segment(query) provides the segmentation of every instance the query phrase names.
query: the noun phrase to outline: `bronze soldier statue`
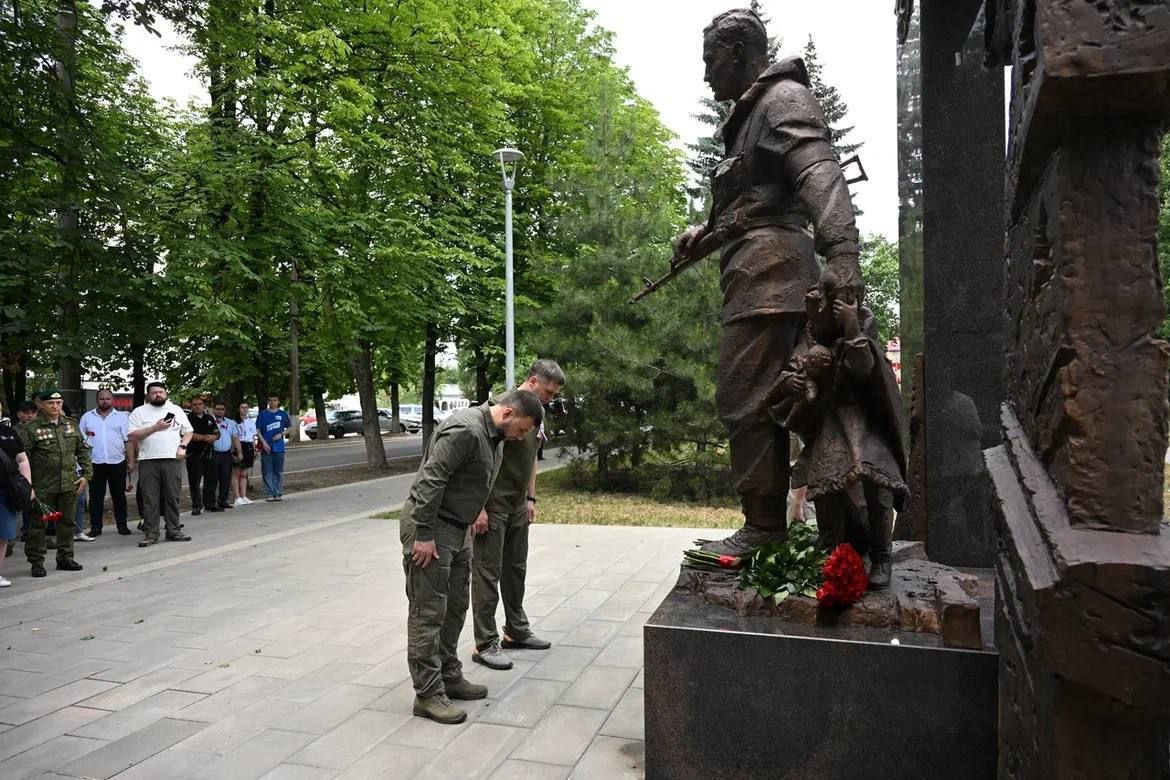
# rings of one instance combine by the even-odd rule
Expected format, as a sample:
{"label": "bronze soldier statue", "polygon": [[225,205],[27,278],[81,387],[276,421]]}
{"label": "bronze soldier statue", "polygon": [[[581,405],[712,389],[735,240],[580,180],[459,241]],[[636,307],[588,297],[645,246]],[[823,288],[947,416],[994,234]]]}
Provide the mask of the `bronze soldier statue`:
{"label": "bronze soldier statue", "polygon": [[[676,262],[688,262],[721,248],[721,287],[724,295],[716,409],[729,432],[733,480],[741,499],[746,524],[731,537],[705,545],[718,554],[743,555],[767,542],[784,540],[786,533],[786,503],[790,474],[787,430],[773,420],[768,411],[780,398],[780,376],[804,327],[804,293],[819,280],[827,291],[846,291],[859,304],[865,292],[858,264],[858,234],[846,179],[830,143],[829,129],[820,106],[811,94],[805,64],[797,57],[770,64],[766,28],[756,12],[740,9],[718,15],[704,31],[705,78],[717,101],[737,100],[722,130],[727,156],[712,172],[712,203],[708,222],[693,226],[676,239]],[[826,259],[822,272],[815,257],[818,253]]]}

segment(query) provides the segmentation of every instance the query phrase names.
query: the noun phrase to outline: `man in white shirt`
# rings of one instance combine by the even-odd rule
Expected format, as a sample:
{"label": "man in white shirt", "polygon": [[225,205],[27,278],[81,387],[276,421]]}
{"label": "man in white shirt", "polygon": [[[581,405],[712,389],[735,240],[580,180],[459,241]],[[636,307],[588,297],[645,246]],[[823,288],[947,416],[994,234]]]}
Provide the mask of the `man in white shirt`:
{"label": "man in white shirt", "polygon": [[137,445],[139,478],[138,489],[142,493],[144,510],[144,539],[138,546],[147,548],[159,541],[159,519],[161,502],[165,520],[167,541],[189,541],[190,537],[183,534],[179,522],[179,500],[181,491],[182,465],[193,430],[187,417],[181,408],[167,400],[168,395],[164,383],[152,382],[147,387],[147,403],[135,409],[129,419],[129,440]]}
{"label": "man in white shirt", "polygon": [[106,490],[108,485],[118,533],[125,536],[131,533],[127,523],[127,507],[125,491],[128,468],[134,468],[127,460],[126,444],[129,436],[129,414],[113,409],[113,393],[107,389],[100,389],[97,394],[97,407],[85,413],[80,420],[81,429],[91,450],[94,476],[89,488],[90,537],[100,536],[103,530],[102,522]]}

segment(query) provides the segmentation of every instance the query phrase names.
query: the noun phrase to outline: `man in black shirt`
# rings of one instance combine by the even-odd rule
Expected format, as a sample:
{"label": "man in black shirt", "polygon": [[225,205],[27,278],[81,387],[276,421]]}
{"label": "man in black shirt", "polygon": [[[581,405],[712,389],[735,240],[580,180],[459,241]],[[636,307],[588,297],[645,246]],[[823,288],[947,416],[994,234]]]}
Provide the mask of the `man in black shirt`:
{"label": "man in black shirt", "polygon": [[[200,515],[203,508],[201,484],[206,471],[212,467],[211,443],[218,439],[219,433],[215,420],[205,409],[205,400],[201,397],[195,397],[191,403],[191,411],[187,414],[193,433],[187,450],[186,464],[192,508],[192,515]],[[208,511],[217,512],[223,510],[213,505],[207,507]]]}

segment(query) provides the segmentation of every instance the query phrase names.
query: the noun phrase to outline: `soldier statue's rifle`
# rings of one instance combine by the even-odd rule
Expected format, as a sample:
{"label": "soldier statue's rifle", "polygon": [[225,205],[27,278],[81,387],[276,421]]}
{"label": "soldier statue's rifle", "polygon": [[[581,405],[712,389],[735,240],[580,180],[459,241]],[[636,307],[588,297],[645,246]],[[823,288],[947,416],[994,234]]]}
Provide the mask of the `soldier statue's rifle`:
{"label": "soldier statue's rifle", "polygon": [[[720,248],[724,236],[720,233],[707,233],[692,245],[686,256],[680,256],[677,250],[672,256],[670,270],[655,281],[645,276],[643,280],[644,288],[630,298],[628,304],[634,304],[660,289],[682,273]],[[842,171],[854,164],[860,171],[854,178],[846,178],[846,183],[850,184],[867,181],[868,177],[858,155],[854,155],[841,163]]]}

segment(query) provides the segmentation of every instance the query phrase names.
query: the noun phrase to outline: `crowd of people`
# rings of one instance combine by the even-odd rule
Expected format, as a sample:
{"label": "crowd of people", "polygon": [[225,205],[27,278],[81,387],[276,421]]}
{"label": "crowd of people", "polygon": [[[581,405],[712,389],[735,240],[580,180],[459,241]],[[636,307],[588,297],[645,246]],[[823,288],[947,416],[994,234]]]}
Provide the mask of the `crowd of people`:
{"label": "crowd of people", "polygon": [[[408,603],[407,662],[415,691],[413,714],[447,724],[461,723],[468,715],[451,700],[483,699],[489,689],[464,678],[456,647],[470,608],[476,645],[471,660],[495,671],[512,669],[507,649],[547,650],[552,644],[534,634],[523,607],[530,526],[536,515],[536,465],[544,440],[544,410],[565,384],[564,371],[551,359],[534,362],[525,381],[496,401],[455,411],[440,423],[424,446],[422,459],[401,514],[400,537]],[[76,420],[65,412],[59,390],[41,391],[35,402],[19,407],[17,427],[0,424],[0,543],[17,538],[19,523],[33,577],[45,577],[45,551],[55,548],[57,570],[79,571],[74,542],[90,541],[104,530],[105,497],[109,493],[117,533],[129,536],[126,493],[134,491],[142,520],[139,547],[190,540],[179,520],[181,474],[186,470],[193,515],[248,505],[248,476],[259,450],[267,501],[282,501],[284,441],[292,422],[275,395],[253,421],[248,404],[241,404],[234,419],[227,416],[225,404],[195,397],[186,411],[170,401],[164,383],[153,382],[147,386],[146,402],[128,414],[114,409],[110,391],[98,391],[97,406]],[[505,625],[496,626],[497,606],[503,602]],[[12,584],[0,577],[0,588]]]}
{"label": "crowd of people", "polygon": [[[235,417],[228,417],[225,402],[215,401],[208,412],[208,398],[196,395],[187,411],[170,401],[165,383],[153,382],[146,387],[146,402],[129,413],[115,409],[112,391],[98,390],[95,407],[76,418],[69,414],[60,391],[48,388],[17,407],[15,425],[0,423],[0,546],[10,558],[20,540],[33,577],[47,576],[44,561],[48,550],[55,550],[57,571],[82,571],[83,565],[77,561],[75,543],[91,542],[105,530],[105,506],[108,493],[117,534],[130,536],[127,495],[134,494],[143,535],[137,546],[147,548],[161,541],[189,542],[179,518],[182,476],[185,469],[193,516],[251,505],[248,490],[256,456],[260,454],[266,502],[282,501],[285,442],[292,422],[277,396],[269,396],[266,407],[253,419],[249,403],[240,403]],[[0,575],[0,589],[12,584]]]}

